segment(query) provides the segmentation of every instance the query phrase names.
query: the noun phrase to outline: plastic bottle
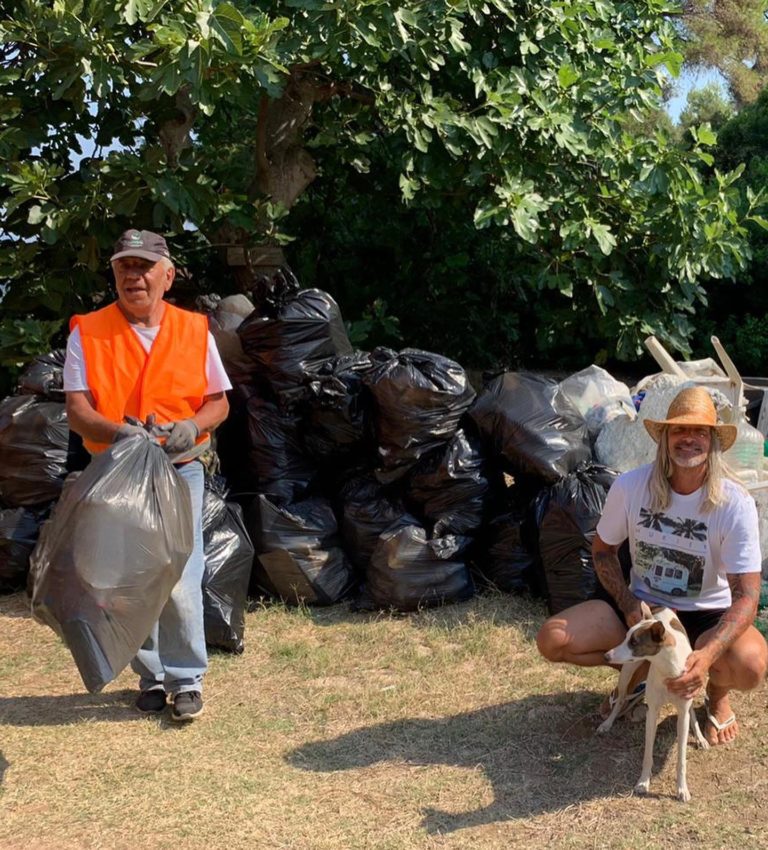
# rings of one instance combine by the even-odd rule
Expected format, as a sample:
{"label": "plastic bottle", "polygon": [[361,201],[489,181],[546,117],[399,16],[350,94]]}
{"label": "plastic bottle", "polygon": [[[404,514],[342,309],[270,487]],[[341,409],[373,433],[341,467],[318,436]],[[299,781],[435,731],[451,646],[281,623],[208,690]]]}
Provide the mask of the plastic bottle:
{"label": "plastic bottle", "polygon": [[740,478],[746,482],[754,482],[760,479],[763,462],[764,438],[761,432],[749,424],[743,416],[739,419],[736,442],[725,454],[724,459],[738,473]]}

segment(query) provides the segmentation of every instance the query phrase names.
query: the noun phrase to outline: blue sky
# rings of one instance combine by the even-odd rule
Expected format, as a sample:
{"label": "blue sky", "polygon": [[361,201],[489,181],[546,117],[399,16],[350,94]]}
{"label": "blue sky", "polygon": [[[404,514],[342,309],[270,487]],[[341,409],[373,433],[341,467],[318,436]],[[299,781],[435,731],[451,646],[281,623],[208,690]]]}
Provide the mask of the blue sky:
{"label": "blue sky", "polygon": [[720,82],[724,92],[723,78],[716,69],[702,71],[683,71],[675,82],[674,90],[675,94],[668,102],[666,107],[667,111],[676,123],[681,112],[685,108],[688,93],[691,89],[700,88],[711,82]]}

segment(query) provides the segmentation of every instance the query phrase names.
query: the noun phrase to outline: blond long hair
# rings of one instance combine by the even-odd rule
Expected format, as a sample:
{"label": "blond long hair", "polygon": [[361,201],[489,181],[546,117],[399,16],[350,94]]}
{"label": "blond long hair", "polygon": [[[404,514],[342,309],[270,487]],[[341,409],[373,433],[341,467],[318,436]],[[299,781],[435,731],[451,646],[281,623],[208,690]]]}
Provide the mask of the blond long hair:
{"label": "blond long hair", "polygon": [[[725,461],[718,436],[715,429],[711,429],[711,443],[707,463],[707,472],[704,483],[705,495],[701,508],[703,512],[708,512],[727,501],[723,483],[725,479],[731,480],[744,490],[743,486],[737,475]],[[666,509],[671,502],[672,494],[670,479],[673,473],[673,463],[669,453],[667,436],[669,426],[664,426],[659,437],[657,453],[649,481],[650,503],[650,510],[655,513]]]}

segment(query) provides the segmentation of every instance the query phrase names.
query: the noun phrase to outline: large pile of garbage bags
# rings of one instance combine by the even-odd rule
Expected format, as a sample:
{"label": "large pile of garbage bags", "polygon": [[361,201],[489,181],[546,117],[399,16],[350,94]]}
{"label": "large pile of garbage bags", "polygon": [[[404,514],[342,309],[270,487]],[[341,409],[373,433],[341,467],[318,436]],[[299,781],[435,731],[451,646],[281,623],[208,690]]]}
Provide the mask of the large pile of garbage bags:
{"label": "large pile of garbage bags", "polygon": [[[301,288],[288,272],[253,294],[207,299],[210,326],[233,384],[230,416],[215,436],[220,475],[207,475],[204,510],[205,577],[203,584],[208,645],[241,653],[246,598],[278,598],[290,603],[327,606],[348,598],[356,610],[389,609],[404,611],[469,599],[479,586],[543,596],[551,613],[600,593],[589,550],[607,492],[617,474],[653,459],[655,448],[641,421],[661,417],[686,378],[662,373],[647,379],[633,391],[596,365],[560,381],[518,371],[495,375],[475,389],[460,364],[442,355],[414,348],[359,351],[351,346],[338,304],[326,292]],[[140,618],[128,602],[116,606],[110,592],[128,580],[121,534],[104,531],[111,504],[97,484],[107,474],[99,457],[75,480],[67,478],[73,452],[62,393],[63,352],[56,351],[29,364],[14,395],[0,402],[0,591],[35,585],[34,612],[80,650],[84,682],[96,690],[127,662],[111,631],[131,618],[136,632],[128,645],[138,649],[145,625],[158,613],[147,605]],[[144,575],[161,607],[185,559],[171,545],[159,514],[148,518],[147,546],[157,551],[157,562]],[[117,486],[136,499],[161,504],[167,483],[147,440]],[[44,530],[33,557],[37,539],[58,500],[55,514],[72,513],[68,542]],[[56,570],[46,566],[54,547],[63,547]],[[111,468],[126,463],[114,446],[109,452]],[[185,538],[176,518],[173,527],[177,543]],[[153,481],[153,499],[146,497],[147,481]]]}

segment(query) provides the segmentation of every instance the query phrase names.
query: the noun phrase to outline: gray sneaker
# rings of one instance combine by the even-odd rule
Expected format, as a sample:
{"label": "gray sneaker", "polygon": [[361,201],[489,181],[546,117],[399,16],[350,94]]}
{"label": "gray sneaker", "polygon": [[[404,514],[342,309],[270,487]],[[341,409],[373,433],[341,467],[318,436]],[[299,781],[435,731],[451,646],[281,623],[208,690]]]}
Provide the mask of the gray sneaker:
{"label": "gray sneaker", "polygon": [[175,695],[173,699],[173,706],[171,714],[171,719],[177,722],[185,722],[193,720],[203,712],[203,703],[200,692],[194,691],[185,691]]}

